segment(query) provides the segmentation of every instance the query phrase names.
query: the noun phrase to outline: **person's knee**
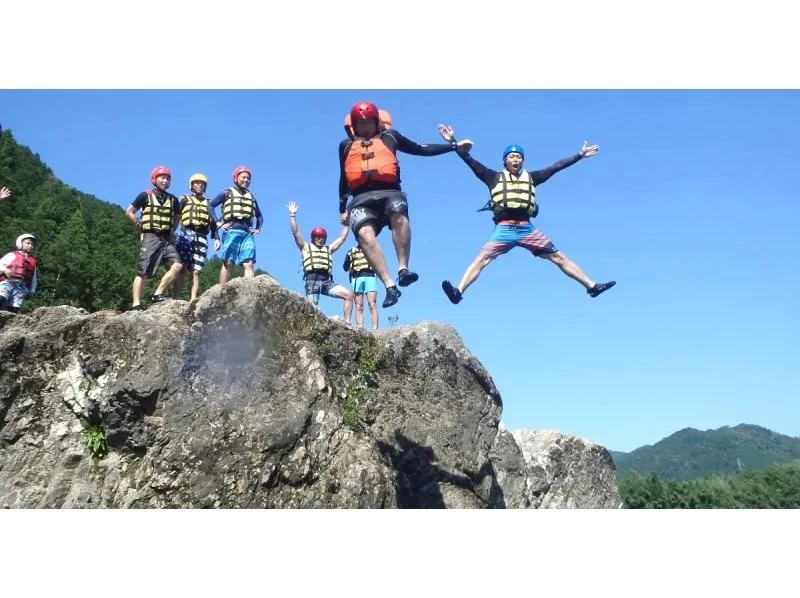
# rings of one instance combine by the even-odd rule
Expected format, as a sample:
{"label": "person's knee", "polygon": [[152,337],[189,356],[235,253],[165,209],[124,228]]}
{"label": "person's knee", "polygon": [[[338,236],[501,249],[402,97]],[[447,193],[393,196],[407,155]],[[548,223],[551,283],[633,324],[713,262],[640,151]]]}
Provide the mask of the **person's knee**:
{"label": "person's knee", "polygon": [[404,226],[410,226],[410,221],[407,213],[403,212],[393,212],[389,215],[389,219],[393,229]]}
{"label": "person's knee", "polygon": [[174,262],[171,267],[171,270],[176,274],[183,271],[184,269],[184,265],[180,262]]}
{"label": "person's knee", "polygon": [[481,252],[476,258],[474,262],[473,261],[473,266],[477,267],[481,270],[487,266],[495,259],[494,256],[486,252]]}
{"label": "person's knee", "polygon": [[376,240],[377,234],[376,227],[374,221],[370,220],[365,222],[360,225],[357,231],[356,235],[360,242],[369,244]]}

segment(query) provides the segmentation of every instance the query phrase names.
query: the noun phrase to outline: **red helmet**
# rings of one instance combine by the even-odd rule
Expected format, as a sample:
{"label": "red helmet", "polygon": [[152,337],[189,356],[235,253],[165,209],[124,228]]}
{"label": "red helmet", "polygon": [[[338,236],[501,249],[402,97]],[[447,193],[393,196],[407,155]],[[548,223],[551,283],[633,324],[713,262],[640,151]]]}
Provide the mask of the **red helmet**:
{"label": "red helmet", "polygon": [[171,171],[167,167],[163,166],[158,166],[151,171],[151,183],[155,185],[155,181],[156,177],[161,175],[165,175],[171,178]]}
{"label": "red helmet", "polygon": [[379,120],[380,116],[379,110],[376,105],[370,102],[357,102],[352,108],[350,112],[350,117],[352,124],[359,120],[365,120],[374,119]]}
{"label": "red helmet", "polygon": [[320,237],[327,238],[327,230],[322,227],[315,227],[311,232],[311,238],[313,239],[317,237]]}
{"label": "red helmet", "polygon": [[252,172],[251,171],[248,167],[241,165],[234,169],[233,174],[233,182],[236,183],[239,175],[244,172],[246,172],[252,176]]}

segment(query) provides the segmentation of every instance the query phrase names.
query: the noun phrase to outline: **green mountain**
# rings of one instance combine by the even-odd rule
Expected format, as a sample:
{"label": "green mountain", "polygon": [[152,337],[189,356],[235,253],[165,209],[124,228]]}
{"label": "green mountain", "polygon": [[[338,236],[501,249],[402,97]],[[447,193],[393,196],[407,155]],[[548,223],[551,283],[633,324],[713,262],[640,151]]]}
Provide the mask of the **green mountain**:
{"label": "green mountain", "polygon": [[745,471],[762,470],[774,465],[800,459],[800,438],[786,436],[756,425],[741,424],[736,426],[703,431],[691,428],[682,429],[653,445],[642,446],[629,453],[611,451],[620,479],[637,473],[644,476],[655,474],[660,478],[675,480],[693,480],[708,475],[730,475]]}
{"label": "green mountain", "polygon": [[[136,273],[136,265],[139,249],[138,235],[126,219],[122,207],[84,193],[60,181],[45,163],[27,147],[16,142],[10,130],[0,130],[0,187],[7,186],[13,191],[13,197],[0,203],[0,256],[12,250],[17,236],[23,233],[33,233],[37,239],[36,250],[39,286],[36,297],[24,303],[23,313],[45,305],[71,305],[93,311],[104,309],[126,310],[131,305],[131,286]],[[217,284],[221,261],[213,258],[207,262],[200,279],[200,292]],[[145,308],[164,271],[163,267],[156,276],[148,281],[142,296]],[[187,272],[182,298],[188,299],[192,275]],[[233,269],[232,276],[242,276],[243,268],[239,266]]]}

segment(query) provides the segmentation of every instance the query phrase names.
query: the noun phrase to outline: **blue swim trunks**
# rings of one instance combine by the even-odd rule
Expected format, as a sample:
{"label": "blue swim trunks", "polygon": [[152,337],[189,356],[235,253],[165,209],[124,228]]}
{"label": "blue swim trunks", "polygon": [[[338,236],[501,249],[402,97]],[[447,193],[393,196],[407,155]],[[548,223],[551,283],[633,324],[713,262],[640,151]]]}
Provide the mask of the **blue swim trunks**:
{"label": "blue swim trunks", "polygon": [[520,246],[528,250],[535,256],[554,253],[558,251],[550,239],[529,222],[523,221],[501,221],[496,226],[490,238],[481,250],[481,254],[493,259],[509,251],[516,246]]}
{"label": "blue swim trunks", "polygon": [[377,277],[373,275],[374,276],[361,276],[353,278],[352,283],[352,289],[355,294],[363,294],[371,292],[377,292]]}
{"label": "blue swim trunks", "polygon": [[240,265],[246,261],[256,262],[256,253],[254,235],[248,231],[233,229],[224,232],[223,242],[219,256],[224,262],[233,261],[235,265]]}

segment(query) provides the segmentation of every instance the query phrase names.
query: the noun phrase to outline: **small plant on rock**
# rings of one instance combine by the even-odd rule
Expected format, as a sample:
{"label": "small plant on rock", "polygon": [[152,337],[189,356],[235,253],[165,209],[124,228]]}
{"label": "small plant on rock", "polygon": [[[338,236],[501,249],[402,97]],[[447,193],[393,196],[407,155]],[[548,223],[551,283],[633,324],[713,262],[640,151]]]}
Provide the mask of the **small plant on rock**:
{"label": "small plant on rock", "polygon": [[107,455],[109,447],[105,431],[98,425],[90,425],[84,429],[84,444],[87,450],[92,457],[97,459],[101,459]]}

